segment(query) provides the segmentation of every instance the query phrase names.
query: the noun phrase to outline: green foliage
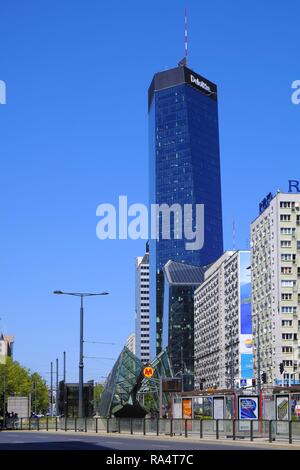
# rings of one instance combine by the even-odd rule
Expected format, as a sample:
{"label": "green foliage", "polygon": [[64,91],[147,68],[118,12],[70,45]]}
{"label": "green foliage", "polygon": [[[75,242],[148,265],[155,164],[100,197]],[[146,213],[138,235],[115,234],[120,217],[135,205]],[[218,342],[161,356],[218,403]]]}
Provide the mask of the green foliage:
{"label": "green foliage", "polygon": [[148,393],[144,395],[144,407],[148,412],[153,411],[157,411],[157,408],[155,400],[152,394]]}
{"label": "green foliage", "polygon": [[31,372],[29,368],[22,367],[19,363],[8,358],[5,364],[0,364],[0,395],[1,399],[0,406],[0,413],[2,416],[3,410],[3,404],[4,382],[6,387],[6,397],[11,396],[27,396],[31,395],[32,410],[34,410],[34,399],[35,395],[34,388],[36,383],[37,412],[47,413],[49,400],[47,387],[45,382],[39,374]]}
{"label": "green foliage", "polygon": [[94,403],[94,409],[97,409],[100,403],[101,397],[103,390],[104,387],[103,384],[100,383],[96,385],[95,384],[94,389],[93,401]]}

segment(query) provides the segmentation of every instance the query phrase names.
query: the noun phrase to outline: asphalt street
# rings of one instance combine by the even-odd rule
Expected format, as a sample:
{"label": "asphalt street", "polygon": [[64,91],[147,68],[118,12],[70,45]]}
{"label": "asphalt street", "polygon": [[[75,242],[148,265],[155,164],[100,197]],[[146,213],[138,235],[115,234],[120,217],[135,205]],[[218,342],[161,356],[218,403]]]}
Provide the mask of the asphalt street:
{"label": "asphalt street", "polygon": [[[90,450],[124,450],[148,450],[152,451],[177,450],[254,450],[266,448],[270,450],[270,446],[246,446],[241,443],[229,444],[231,443],[214,443],[202,441],[198,443],[186,441],[182,442],[168,440],[150,439],[145,438],[141,439],[134,437],[117,437],[109,435],[104,435],[66,434],[46,432],[31,432],[21,431],[17,432],[9,431],[4,431],[0,433],[0,451],[5,450]],[[274,449],[281,449],[277,445]]]}

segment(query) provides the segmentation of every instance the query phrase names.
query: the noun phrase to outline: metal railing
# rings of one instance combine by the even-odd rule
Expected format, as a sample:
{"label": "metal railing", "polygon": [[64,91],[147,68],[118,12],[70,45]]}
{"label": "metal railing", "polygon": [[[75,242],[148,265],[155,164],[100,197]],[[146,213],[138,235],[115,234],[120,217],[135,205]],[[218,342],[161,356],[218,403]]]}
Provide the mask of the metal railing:
{"label": "metal railing", "polygon": [[60,431],[128,434],[132,435],[179,436],[187,438],[202,439],[206,438],[213,439],[221,439],[259,441],[285,441],[291,443],[295,441],[300,441],[300,421],[253,420],[249,420],[227,419],[223,420],[203,419],[173,419],[147,418],[143,419],[121,418],[69,418],[47,417],[45,418],[29,418],[11,419],[6,425],[6,430],[32,431]]}

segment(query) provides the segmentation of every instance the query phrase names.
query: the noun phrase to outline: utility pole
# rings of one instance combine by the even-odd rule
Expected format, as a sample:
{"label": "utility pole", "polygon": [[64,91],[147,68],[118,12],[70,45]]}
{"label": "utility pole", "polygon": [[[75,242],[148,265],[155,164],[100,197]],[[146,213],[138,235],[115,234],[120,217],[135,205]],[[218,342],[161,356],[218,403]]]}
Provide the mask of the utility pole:
{"label": "utility pole", "polygon": [[59,408],[58,410],[59,396],[59,382],[58,365],[58,357],[56,360],[56,398],[55,402],[56,416],[58,416]]}
{"label": "utility pole", "polygon": [[63,381],[66,382],[66,353],[64,350],[63,355]]}
{"label": "utility pole", "polygon": [[4,377],[3,386],[3,428],[5,428],[6,422],[6,378],[4,373],[3,379]]}
{"label": "utility pole", "polygon": [[36,416],[37,414],[37,388],[36,379],[33,384],[34,386],[34,412]]}
{"label": "utility pole", "polygon": [[67,414],[67,412],[66,414],[67,408],[67,397],[66,378],[66,353],[64,350],[63,355],[63,414],[65,418]]}
{"label": "utility pole", "polygon": [[51,368],[50,375],[51,373],[50,386],[50,415],[52,418],[53,414],[53,362],[51,362]]}

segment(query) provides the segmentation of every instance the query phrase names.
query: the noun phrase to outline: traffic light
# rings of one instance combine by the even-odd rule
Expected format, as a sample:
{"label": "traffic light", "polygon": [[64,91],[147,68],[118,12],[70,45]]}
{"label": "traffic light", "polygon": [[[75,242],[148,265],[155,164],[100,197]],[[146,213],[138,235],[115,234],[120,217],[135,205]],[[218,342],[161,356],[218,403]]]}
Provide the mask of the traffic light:
{"label": "traffic light", "polygon": [[261,376],[262,383],[264,384],[268,381],[267,380],[266,372],[263,372]]}
{"label": "traffic light", "polygon": [[282,363],[280,363],[280,374],[283,374],[284,370],[284,364]]}
{"label": "traffic light", "polygon": [[252,380],[252,387],[256,387],[256,380],[254,377]]}

